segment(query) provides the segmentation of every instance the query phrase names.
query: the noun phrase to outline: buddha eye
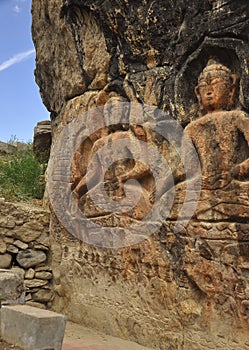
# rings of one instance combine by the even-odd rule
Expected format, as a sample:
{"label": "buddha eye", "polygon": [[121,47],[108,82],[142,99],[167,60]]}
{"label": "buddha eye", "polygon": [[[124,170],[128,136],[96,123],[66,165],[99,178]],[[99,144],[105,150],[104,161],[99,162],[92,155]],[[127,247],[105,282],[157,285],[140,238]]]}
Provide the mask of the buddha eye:
{"label": "buddha eye", "polygon": [[216,78],[211,81],[211,85],[224,84],[225,83],[223,79],[217,78]]}
{"label": "buddha eye", "polygon": [[199,85],[199,88],[203,88],[202,89],[207,87],[209,85],[205,82],[201,82]]}

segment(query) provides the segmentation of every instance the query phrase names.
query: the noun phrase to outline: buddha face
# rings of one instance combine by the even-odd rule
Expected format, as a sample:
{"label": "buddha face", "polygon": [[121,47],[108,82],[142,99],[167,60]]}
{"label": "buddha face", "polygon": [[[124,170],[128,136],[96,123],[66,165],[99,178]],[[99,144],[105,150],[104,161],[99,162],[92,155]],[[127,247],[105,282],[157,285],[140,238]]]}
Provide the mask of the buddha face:
{"label": "buddha face", "polygon": [[233,103],[235,86],[234,87],[233,75],[229,73],[228,69],[222,69],[220,65],[211,65],[213,66],[206,67],[199,77],[198,85],[195,90],[201,106],[206,113],[214,111],[228,110]]}

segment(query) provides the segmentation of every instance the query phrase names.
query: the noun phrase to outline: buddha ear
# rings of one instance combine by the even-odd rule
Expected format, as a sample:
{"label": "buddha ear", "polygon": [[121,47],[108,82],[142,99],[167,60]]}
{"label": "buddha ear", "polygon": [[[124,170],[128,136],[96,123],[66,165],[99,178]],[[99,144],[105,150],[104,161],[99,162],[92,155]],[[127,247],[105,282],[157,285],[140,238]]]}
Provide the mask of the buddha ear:
{"label": "buddha ear", "polygon": [[200,102],[200,96],[199,89],[198,85],[197,85],[194,90],[195,92],[195,94],[199,102]]}
{"label": "buddha ear", "polygon": [[235,86],[236,87],[238,79],[238,76],[236,74],[232,74],[231,76],[233,84],[233,86]]}

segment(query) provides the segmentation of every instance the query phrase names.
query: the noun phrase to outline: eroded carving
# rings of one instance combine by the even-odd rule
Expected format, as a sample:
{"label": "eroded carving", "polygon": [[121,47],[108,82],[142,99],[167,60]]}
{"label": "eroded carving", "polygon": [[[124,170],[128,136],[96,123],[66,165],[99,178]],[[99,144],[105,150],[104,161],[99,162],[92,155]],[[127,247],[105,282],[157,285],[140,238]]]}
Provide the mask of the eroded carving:
{"label": "eroded carving", "polygon": [[[53,306],[74,320],[118,336],[134,339],[145,346],[166,349],[249,349],[248,330],[240,326],[247,324],[248,289],[246,285],[249,273],[247,248],[249,239],[248,220],[245,206],[248,202],[247,179],[235,179],[236,174],[232,174],[228,187],[219,172],[213,171],[214,176],[203,189],[197,215],[186,229],[175,235],[174,229],[177,210],[149,240],[120,251],[99,248],[83,243],[79,246],[77,239],[61,227],[62,223],[53,216],[51,223],[51,244],[54,278],[57,286]],[[249,82],[248,31],[249,9],[247,0],[237,1],[156,1],[152,0],[136,1],[123,0],[117,1],[33,0],[33,32],[37,53],[36,78],[46,105],[52,112],[54,142],[65,125],[71,125],[74,120],[81,117],[86,125],[83,114],[89,110],[88,100],[95,95],[98,103],[106,104],[111,98],[123,96],[129,101],[152,105],[167,112],[184,126],[197,117],[198,103],[193,91],[199,73],[205,65],[209,57],[214,57],[240,76],[240,104],[248,111]],[[77,186],[84,177],[93,148],[98,148],[100,141],[127,133],[135,134],[120,125],[116,130],[104,129],[89,138],[79,149],[72,166],[72,186]],[[115,197],[123,184],[115,163],[105,176],[110,185],[106,190]],[[160,152],[165,152],[174,164],[175,173],[180,173],[174,151],[156,135],[152,135],[152,141],[156,143]],[[247,158],[247,140],[240,142],[236,157],[227,168],[226,174]],[[207,140],[205,151],[212,153],[208,161],[213,169],[220,153],[215,148],[211,141]],[[67,151],[74,129],[70,127],[70,136],[56,153],[53,148],[51,165],[54,169],[61,150]],[[184,177],[176,175],[179,180],[176,190],[179,201],[175,207],[181,206],[184,195]],[[112,225],[117,223],[116,217],[104,216],[98,216],[88,219]],[[115,84],[116,97],[104,89],[108,83]],[[133,170],[134,163],[120,164],[122,169]],[[242,113],[231,106],[229,111],[223,110],[218,113]],[[203,127],[207,134],[216,138],[216,132]],[[62,182],[60,190],[64,194],[66,184]],[[117,189],[113,190],[115,181],[115,176],[118,180]],[[224,132],[219,137],[230,137],[228,133]],[[141,176],[138,181],[143,182],[145,178]],[[223,202],[219,201],[223,190]],[[84,192],[80,198],[89,196]],[[66,171],[62,164],[62,175]],[[78,186],[84,188],[84,181]],[[203,114],[199,120],[208,116]],[[220,188],[222,180],[225,187]]]}
{"label": "eroded carving", "polygon": [[[81,209],[87,217],[92,218],[100,219],[103,226],[112,226],[116,225],[124,228],[134,220],[141,220],[147,215],[153,204],[154,200],[153,195],[155,186],[153,177],[149,168],[143,163],[138,160],[139,149],[134,152],[137,145],[136,141],[148,142],[151,138],[150,131],[139,125],[129,125],[126,123],[122,123],[122,115],[130,112],[126,105],[122,105],[123,99],[115,93],[105,93],[105,99],[99,99],[104,92],[103,90],[95,99],[95,107],[103,105],[103,118],[109,119],[114,115],[121,115],[120,123],[113,126],[106,127],[99,130],[85,140],[76,154],[72,168],[73,172],[72,188],[75,196]],[[123,210],[123,214],[116,214],[98,207],[92,197],[92,193],[98,187],[99,194],[103,195],[101,173],[104,162],[99,152],[102,147],[106,147],[106,151],[109,156],[115,158],[107,162],[111,164],[109,168],[105,169],[104,180],[104,189],[109,198],[119,204],[126,197],[124,186],[130,180],[136,180],[136,182],[130,182],[126,187],[127,190],[134,194],[138,193],[140,185],[142,190],[140,199],[133,209],[127,211]],[[115,160],[116,153],[114,149],[118,147],[118,144],[121,148],[123,139],[128,146],[124,149],[121,160]],[[126,206],[133,201],[128,199]],[[104,199],[99,199],[104,203]]]}
{"label": "eroded carving", "polygon": [[234,107],[236,99],[237,76],[232,73],[229,68],[215,62],[209,62],[200,75],[195,91],[199,101],[200,109],[199,118],[188,125],[185,130],[187,134],[191,139],[198,153],[202,169],[202,190],[196,213],[197,222],[193,222],[188,226],[189,238],[185,258],[186,270],[189,277],[211,302],[212,306],[209,311],[209,315],[216,309],[215,313],[230,315],[235,325],[246,326],[245,320],[249,319],[247,309],[248,301],[248,282],[246,277],[249,263],[248,254],[248,224],[249,212],[248,208],[249,190],[249,167],[249,119],[246,113]]}
{"label": "eroded carving", "polygon": [[248,205],[249,183],[247,182],[249,173],[249,119],[245,112],[234,108],[236,92],[237,78],[227,67],[217,63],[210,63],[203,71],[200,75],[198,80],[198,84],[195,91],[200,104],[200,117],[188,125],[185,130],[187,134],[191,139],[197,151],[201,163],[202,171],[202,192],[198,208],[197,215],[199,219],[210,220],[219,220],[230,219],[243,220],[249,217]]}
{"label": "eroded carving", "polygon": [[[100,113],[100,118],[106,120],[108,126],[99,129],[84,140],[76,152],[72,166],[72,189],[79,207],[85,216],[105,227],[126,227],[137,223],[144,219],[155,203],[155,196],[158,198],[167,192],[167,190],[173,187],[173,176],[178,183],[183,177],[180,156],[175,146],[152,129],[151,122],[157,120],[155,108],[137,103],[130,104],[122,97],[109,89],[108,85],[94,97],[88,105],[88,111],[94,107],[94,113]],[[98,206],[99,202],[105,204],[109,199],[117,203],[119,212],[107,206]],[[104,148],[110,166],[105,168],[106,160],[102,158],[101,153]],[[157,167],[160,173],[159,181],[155,181],[153,170]],[[169,130],[173,131],[170,119],[164,123],[164,127],[168,125]],[[121,159],[116,160],[117,151],[122,154]],[[145,86],[149,89],[152,82],[148,81]],[[167,163],[168,169],[161,162],[162,158]],[[97,191],[100,196],[96,199],[94,195]],[[140,119],[140,124],[133,123]],[[173,194],[169,194],[170,201]],[[116,123],[111,124],[114,118]],[[147,124],[142,121],[149,120]],[[129,205],[131,209],[125,210]],[[163,172],[165,168],[168,172]]]}

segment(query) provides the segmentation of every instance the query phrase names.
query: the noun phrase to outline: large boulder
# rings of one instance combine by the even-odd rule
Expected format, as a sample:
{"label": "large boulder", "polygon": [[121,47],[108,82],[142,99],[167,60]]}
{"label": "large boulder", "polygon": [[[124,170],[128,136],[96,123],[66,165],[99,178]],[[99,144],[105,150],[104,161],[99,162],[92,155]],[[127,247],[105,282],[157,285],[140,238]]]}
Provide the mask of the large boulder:
{"label": "large boulder", "polygon": [[[55,287],[54,308],[66,312],[72,320],[116,335],[133,339],[144,345],[162,349],[247,349],[249,342],[248,321],[249,313],[248,194],[248,178],[230,181],[233,174],[231,167],[249,158],[247,121],[240,123],[249,112],[249,8],[247,0],[159,0],[33,0],[32,11],[33,16],[32,33],[37,55],[35,76],[45,105],[51,113],[53,136],[53,145],[47,177],[52,215],[51,226],[53,269]],[[188,209],[196,204],[195,192],[190,190],[182,215],[183,220],[177,222],[186,194],[186,174],[182,172],[181,154],[174,146],[174,142],[182,141],[175,136],[174,121],[184,128],[198,118],[199,102],[194,91],[200,74],[210,59],[214,59],[238,76],[235,113],[229,112],[232,122],[200,124],[191,134],[192,140],[197,140],[204,172],[203,187],[212,182],[212,188],[203,188],[197,214],[190,220]],[[127,237],[126,228],[143,221],[157,199],[153,172],[159,170],[159,186],[168,173],[162,170],[163,159],[167,159],[175,185],[175,206],[157,230],[153,228],[154,221],[143,230]],[[111,199],[119,210],[126,193],[133,200],[139,192],[142,198],[132,209],[120,213],[105,205]],[[114,152],[107,154],[104,185],[101,193],[101,170],[97,167],[102,149],[109,150]],[[192,165],[192,154],[186,152],[186,167],[194,177],[199,167]],[[158,127],[157,132],[146,127],[142,121],[151,119]],[[155,166],[146,167],[136,159],[148,157]],[[168,209],[166,200],[157,210],[157,214],[165,213]],[[144,142],[154,147],[143,152]],[[129,140],[129,147],[122,147],[124,138]],[[154,157],[152,149],[161,154],[163,158]],[[129,245],[133,237],[140,239],[138,243]],[[160,188],[173,195],[168,185]],[[229,144],[236,145],[230,154]],[[125,156],[123,162],[118,158],[119,154]],[[95,232],[89,229],[94,222]],[[117,158],[111,162],[113,153]],[[168,139],[162,136],[166,131]],[[230,83],[237,79],[228,79]],[[136,148],[136,139],[140,141]]]}
{"label": "large boulder", "polygon": [[42,121],[37,123],[36,127],[34,128],[33,149],[34,152],[37,158],[43,161],[47,162],[49,158],[51,143],[52,136],[51,135],[51,124],[49,120],[45,120],[47,121]]}

